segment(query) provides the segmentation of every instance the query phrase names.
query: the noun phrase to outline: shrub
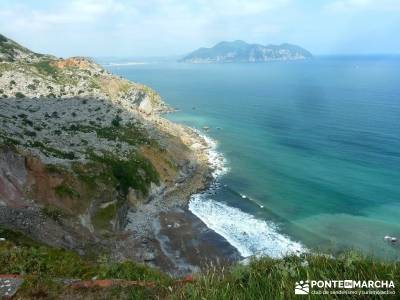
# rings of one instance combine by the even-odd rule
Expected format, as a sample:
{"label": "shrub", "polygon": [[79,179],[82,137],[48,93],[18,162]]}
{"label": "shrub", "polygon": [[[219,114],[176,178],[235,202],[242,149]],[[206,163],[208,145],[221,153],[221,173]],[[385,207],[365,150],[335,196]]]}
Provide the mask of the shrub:
{"label": "shrub", "polygon": [[57,222],[60,222],[61,220],[65,215],[65,213],[60,209],[56,207],[51,206],[47,206],[42,209],[42,213],[51,219],[52,219]]}
{"label": "shrub", "polygon": [[112,121],[111,124],[116,127],[119,127],[120,125],[120,121],[121,123],[122,119],[119,115],[116,115]]}
{"label": "shrub", "polygon": [[79,198],[80,196],[78,192],[76,190],[69,186],[65,185],[60,185],[54,188],[56,195],[62,198],[66,197],[71,198]]}
{"label": "shrub", "polygon": [[37,136],[36,132],[31,131],[27,130],[25,131],[25,135],[26,135],[30,137],[36,137]]}
{"label": "shrub", "polygon": [[127,161],[114,156],[106,155],[101,157],[91,153],[91,158],[106,165],[109,169],[112,176],[117,183],[119,189],[122,194],[127,195],[130,187],[140,191],[147,196],[149,187],[152,181],[157,184],[159,183],[159,176],[156,170],[151,163],[145,158],[137,154],[131,154]]}
{"label": "shrub", "polygon": [[52,66],[50,61],[46,60],[35,63],[34,65],[39,72],[46,75],[55,75],[58,73],[58,69],[56,67]]}
{"label": "shrub", "polygon": [[30,84],[26,87],[31,90],[36,90],[37,88],[34,84]]}
{"label": "shrub", "polygon": [[25,95],[24,94],[20,92],[16,92],[15,95],[16,98],[25,98]]}

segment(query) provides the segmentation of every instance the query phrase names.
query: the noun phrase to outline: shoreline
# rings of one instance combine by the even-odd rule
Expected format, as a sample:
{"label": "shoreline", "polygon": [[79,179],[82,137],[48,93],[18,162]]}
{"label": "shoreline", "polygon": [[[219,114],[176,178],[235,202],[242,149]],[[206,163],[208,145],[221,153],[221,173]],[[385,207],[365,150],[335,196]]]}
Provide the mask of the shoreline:
{"label": "shoreline", "polygon": [[174,276],[182,276],[200,271],[210,265],[223,265],[230,264],[243,258],[237,249],[232,245],[221,235],[210,228],[197,216],[189,208],[189,203],[194,195],[208,191],[214,185],[222,167],[212,163],[210,159],[210,151],[214,150],[212,140],[197,130],[187,126],[170,121],[158,115],[149,115],[144,118],[163,132],[179,138],[188,148],[193,157],[194,168],[186,174],[184,180],[176,183],[172,186],[164,189],[149,202],[144,204],[135,211],[130,210],[127,217],[128,221],[125,231],[128,235],[123,243],[115,245],[114,259],[120,260],[125,257],[129,257],[160,269]]}
{"label": "shoreline", "polygon": [[[202,267],[207,265],[206,261],[219,264],[227,264],[254,256],[268,256],[274,258],[280,258],[289,254],[299,254],[307,251],[306,247],[301,243],[280,232],[277,225],[269,221],[258,219],[242,210],[214,200],[211,196],[222,187],[218,179],[229,171],[224,156],[216,150],[217,142],[197,129],[167,120],[161,116],[153,115],[148,119],[161,130],[179,138],[191,151],[197,164],[192,173],[187,174],[184,181],[178,183],[170,189],[164,190],[162,195],[147,205],[157,207],[153,215],[153,221],[147,223],[148,233],[154,237],[153,247],[157,248],[154,265],[174,275],[184,275],[199,271]],[[141,214],[146,215],[142,209]],[[137,219],[137,216],[129,219]]]}
{"label": "shoreline", "polygon": [[[270,221],[255,218],[254,216],[238,208],[213,200],[212,195],[222,187],[218,179],[229,171],[225,157],[216,150],[217,146],[217,142],[197,129],[168,121],[168,123],[181,128],[187,132],[195,142],[192,147],[202,161],[208,168],[208,182],[199,189],[193,190],[185,202],[185,208],[202,221],[205,227],[211,230],[217,234],[240,254],[241,258],[264,255],[275,258],[279,258],[289,254],[297,254],[309,251],[301,242],[294,240],[289,236],[279,231],[279,226]],[[263,208],[262,204],[256,203],[259,207]],[[250,197],[245,198],[251,201]],[[242,199],[243,195],[239,193]],[[239,224],[236,220],[240,220]]]}

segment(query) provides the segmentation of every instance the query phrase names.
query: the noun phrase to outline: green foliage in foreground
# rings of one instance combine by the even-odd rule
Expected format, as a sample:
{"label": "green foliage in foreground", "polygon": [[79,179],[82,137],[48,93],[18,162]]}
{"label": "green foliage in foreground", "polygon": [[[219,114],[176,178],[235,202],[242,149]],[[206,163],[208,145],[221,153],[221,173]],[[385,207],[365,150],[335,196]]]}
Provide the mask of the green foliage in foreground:
{"label": "green foliage in foreground", "polygon": [[[358,280],[395,280],[396,294],[399,295],[400,263],[390,263],[380,262],[353,252],[348,252],[336,258],[320,255],[289,256],[283,259],[277,259],[265,258],[252,261],[248,266],[238,265],[227,271],[210,270],[204,275],[199,276],[195,285],[187,285],[177,293],[179,299],[297,299],[302,296],[294,295],[295,282],[302,280],[343,280],[347,279]],[[328,296],[311,295],[302,297],[308,299],[332,299]],[[371,299],[366,296],[343,296],[339,299]],[[392,298],[385,295],[381,297],[385,299]],[[392,296],[393,300],[399,298]]]}
{"label": "green foliage in foreground", "polygon": [[[290,256],[283,259],[277,259],[265,258],[252,261],[248,266],[238,265],[228,268],[210,266],[207,271],[194,277],[194,283],[176,284],[175,280],[156,270],[146,266],[127,261],[122,263],[111,263],[103,258],[86,260],[69,251],[51,248],[30,242],[24,244],[20,234],[16,234],[19,243],[5,242],[0,242],[0,273],[9,273],[26,275],[26,281],[17,296],[30,298],[39,296],[43,298],[106,299],[270,299],[334,299],[332,298],[312,295],[306,296],[295,296],[294,291],[295,282],[301,280],[342,280],[346,279],[359,280],[395,280],[396,294],[400,294],[400,262],[384,262],[363,256],[355,252],[348,252],[335,258],[328,256],[309,254],[300,257]],[[101,279],[116,279],[143,280],[156,283],[156,287],[152,288],[138,287],[114,287],[98,289],[71,289],[60,283],[56,278],[74,278],[89,279],[94,277]],[[396,299],[396,296],[377,296],[373,297],[343,296],[335,299]],[[9,231],[0,230],[0,235],[8,234],[9,239],[13,238]]]}
{"label": "green foliage in foreground", "polygon": [[[34,242],[20,233],[0,228],[0,236],[9,240],[0,242],[0,274],[18,274],[24,276],[25,281],[17,296],[26,299],[61,299],[68,298],[68,295],[76,299],[94,298],[99,299],[113,299],[117,298],[142,299],[154,298],[157,294],[163,294],[173,279],[155,269],[129,261],[118,263],[109,262],[103,257],[85,259],[70,251],[53,248]],[[68,287],[62,283],[62,279],[79,279],[88,280],[93,278],[100,279],[119,279],[149,281],[156,283],[156,288],[148,289],[143,287],[123,288],[112,287],[103,291],[95,289],[93,291],[77,290]]]}

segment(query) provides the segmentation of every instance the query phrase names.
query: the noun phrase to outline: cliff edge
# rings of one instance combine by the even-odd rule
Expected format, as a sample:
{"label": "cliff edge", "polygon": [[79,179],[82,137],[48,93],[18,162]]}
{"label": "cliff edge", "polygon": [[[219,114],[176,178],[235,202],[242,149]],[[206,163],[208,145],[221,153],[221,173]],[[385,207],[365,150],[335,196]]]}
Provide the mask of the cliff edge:
{"label": "cliff edge", "polygon": [[165,120],[158,114],[169,110],[160,96],[148,87],[114,76],[89,59],[81,57],[63,59],[35,53],[0,35],[0,154],[0,226],[21,232],[40,242],[53,246],[72,249],[83,255],[106,253],[118,260],[129,258],[140,261],[163,266],[167,269],[180,268],[173,262],[169,262],[167,257],[172,257],[155,238],[161,228],[153,222],[161,212],[165,213],[169,208],[184,205],[192,193],[206,186],[210,171],[203,149],[207,146],[204,140],[190,129]]}

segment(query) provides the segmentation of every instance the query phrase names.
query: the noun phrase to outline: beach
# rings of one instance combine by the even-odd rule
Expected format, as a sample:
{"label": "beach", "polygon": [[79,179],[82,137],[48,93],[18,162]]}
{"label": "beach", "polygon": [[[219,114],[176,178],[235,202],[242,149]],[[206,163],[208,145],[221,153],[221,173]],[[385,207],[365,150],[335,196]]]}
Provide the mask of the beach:
{"label": "beach", "polygon": [[152,200],[143,204],[136,210],[130,210],[127,217],[128,223],[120,240],[116,239],[114,255],[116,260],[120,260],[129,257],[138,261],[142,261],[149,265],[155,266],[175,276],[181,276],[199,271],[211,264],[218,265],[223,265],[237,261],[243,258],[235,247],[230,244],[225,238],[209,228],[203,221],[190,211],[189,202],[195,196],[206,191],[209,192],[218,187],[218,177],[223,175],[226,171],[224,158],[216,152],[215,143],[198,131],[186,126],[174,123],[156,115],[150,115],[145,118],[150,124],[171,135],[178,137],[190,150],[193,155],[192,159],[184,169],[184,176],[172,185],[161,190],[158,195],[153,195]]}

